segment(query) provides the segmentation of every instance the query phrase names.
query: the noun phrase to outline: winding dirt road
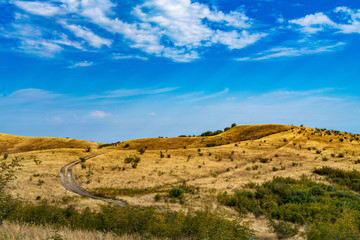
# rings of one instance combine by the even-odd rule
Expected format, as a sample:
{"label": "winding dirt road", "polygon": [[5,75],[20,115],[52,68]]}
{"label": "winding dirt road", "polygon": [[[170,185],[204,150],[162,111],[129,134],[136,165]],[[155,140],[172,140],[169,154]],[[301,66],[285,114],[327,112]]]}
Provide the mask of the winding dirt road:
{"label": "winding dirt road", "polygon": [[[123,207],[127,205],[125,201],[106,198],[95,196],[91,194],[81,187],[81,186],[77,185],[73,177],[73,169],[77,164],[81,163],[81,159],[74,161],[67,164],[60,169],[61,182],[65,189],[73,193],[80,195],[89,197],[93,199],[101,200],[108,203],[113,203],[115,204]],[[101,155],[102,154],[96,154],[85,157],[85,160]]]}

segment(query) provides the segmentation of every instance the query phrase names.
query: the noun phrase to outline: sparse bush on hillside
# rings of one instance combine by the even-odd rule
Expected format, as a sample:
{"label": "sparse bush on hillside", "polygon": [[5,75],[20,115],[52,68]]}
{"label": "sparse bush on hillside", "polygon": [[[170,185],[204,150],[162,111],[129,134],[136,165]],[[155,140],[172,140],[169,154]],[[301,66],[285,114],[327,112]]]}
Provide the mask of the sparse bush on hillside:
{"label": "sparse bush on hillside", "polygon": [[3,156],[3,157],[5,161],[8,157],[8,154],[6,152]]}
{"label": "sparse bush on hillside", "polygon": [[134,163],[132,164],[136,163],[136,166],[138,162],[139,163],[141,159],[140,158],[136,156],[131,156],[133,157],[126,157],[124,160],[124,162],[128,164],[129,163]]}
{"label": "sparse bush on hillside", "polygon": [[169,196],[172,198],[183,198],[185,190],[180,187],[173,187],[169,192]]}
{"label": "sparse bush on hillside", "polygon": [[236,123],[233,123],[231,126],[231,128],[235,127],[236,125]]}
{"label": "sparse bush on hillside", "polygon": [[259,161],[262,163],[268,163],[273,160],[270,158],[271,159],[265,158],[259,158]]}
{"label": "sparse bush on hillside", "polygon": [[145,149],[142,148],[138,150],[141,155],[145,153]]}
{"label": "sparse bush on hillside", "polygon": [[206,144],[206,147],[214,147],[218,145],[214,142]]}
{"label": "sparse bush on hillside", "polygon": [[128,148],[130,146],[129,143],[126,143],[123,148]]}
{"label": "sparse bush on hillside", "polygon": [[154,197],[155,202],[157,202],[161,200],[161,195],[157,193]]}
{"label": "sparse bush on hillside", "polygon": [[85,152],[90,152],[91,151],[91,147],[89,145],[87,148],[86,146]]}

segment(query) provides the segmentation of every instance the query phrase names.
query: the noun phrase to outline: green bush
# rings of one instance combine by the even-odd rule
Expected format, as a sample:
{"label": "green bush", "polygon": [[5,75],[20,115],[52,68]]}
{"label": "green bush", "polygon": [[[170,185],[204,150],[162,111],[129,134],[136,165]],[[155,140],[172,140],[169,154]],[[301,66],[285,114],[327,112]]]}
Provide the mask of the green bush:
{"label": "green bush", "polygon": [[173,187],[169,192],[169,196],[172,198],[182,198],[184,195],[184,191],[185,193],[184,189],[183,189],[179,187]]}
{"label": "green bush", "polygon": [[[277,233],[279,238],[286,238],[297,232],[297,226],[285,222],[289,222],[302,225],[306,224],[310,225],[309,239],[359,239],[358,237],[360,222],[360,198],[346,188],[336,187],[315,182],[305,178],[298,180],[290,178],[274,177],[272,181],[267,182],[261,185],[257,185],[253,191],[249,191],[241,190],[232,195],[227,194],[226,192],[218,195],[218,201],[237,210],[241,214],[246,214],[251,211],[255,216],[264,215],[274,222],[273,229]],[[328,234],[325,226],[334,224],[333,232]],[[345,224],[347,217],[343,217],[344,213],[348,214],[353,217]],[[341,238],[341,234],[348,237]],[[352,231],[355,235],[350,235]],[[327,168],[323,171],[329,171]],[[347,230],[348,229],[353,229],[353,231]]]}
{"label": "green bush", "polygon": [[269,223],[269,225],[273,231],[274,232],[276,233],[279,239],[284,239],[289,238],[294,236],[298,233],[299,229],[299,227],[298,226],[284,221],[280,221],[276,222],[272,220],[270,220]]}

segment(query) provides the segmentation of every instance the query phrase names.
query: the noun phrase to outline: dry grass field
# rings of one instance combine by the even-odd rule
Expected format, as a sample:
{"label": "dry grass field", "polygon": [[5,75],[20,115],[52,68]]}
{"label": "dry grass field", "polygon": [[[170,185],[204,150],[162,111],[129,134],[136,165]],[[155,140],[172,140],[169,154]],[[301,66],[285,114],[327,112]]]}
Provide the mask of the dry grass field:
{"label": "dry grass field", "polygon": [[[312,173],[315,167],[328,166],[349,170],[353,169],[360,170],[360,164],[354,164],[360,157],[360,140],[358,135],[303,127],[276,125],[253,125],[251,126],[237,126],[217,136],[138,139],[109,145],[101,145],[96,143],[77,140],[50,138],[26,138],[0,134],[0,151],[2,155],[8,153],[8,160],[17,156],[22,158],[22,168],[19,172],[11,190],[12,195],[31,202],[39,202],[45,199],[51,203],[58,203],[65,206],[71,204],[80,209],[89,206],[95,209],[101,202],[67,192],[61,185],[59,171],[61,167],[70,162],[95,153],[103,153],[75,167],[76,181],[90,192],[109,197],[124,199],[131,205],[140,206],[153,206],[182,210],[198,208],[207,205],[235,214],[232,210],[218,204],[216,200],[217,193],[225,191],[232,193],[250,182],[262,183],[271,179],[275,176],[289,176],[297,179],[305,175],[319,181],[324,181]],[[268,231],[265,220],[255,219],[250,215],[245,219],[253,221],[252,225],[262,239],[275,239]],[[182,200],[169,198],[169,189],[182,185],[189,189]],[[125,163],[139,157],[139,163]]]}
{"label": "dry grass field", "polygon": [[77,240],[81,239],[92,240],[139,240],[143,239],[139,236],[133,235],[125,235],[120,237],[109,233],[105,233],[94,231],[74,230],[67,228],[61,228],[59,229],[46,226],[41,226],[25,224],[18,223],[4,222],[0,227],[0,239],[5,240],[43,240],[56,239]]}

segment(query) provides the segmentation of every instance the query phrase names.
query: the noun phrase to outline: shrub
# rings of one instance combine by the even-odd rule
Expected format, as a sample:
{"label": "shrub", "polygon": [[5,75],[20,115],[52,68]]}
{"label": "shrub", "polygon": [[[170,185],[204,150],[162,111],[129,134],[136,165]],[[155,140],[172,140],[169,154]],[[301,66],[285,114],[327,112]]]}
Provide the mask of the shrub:
{"label": "shrub", "polygon": [[145,149],[142,148],[138,150],[141,155],[145,153]]}
{"label": "shrub", "polygon": [[157,202],[161,200],[161,195],[157,193],[154,197],[155,202]]}
{"label": "shrub", "polygon": [[299,227],[296,225],[283,221],[274,222],[273,220],[270,220],[269,225],[272,229],[277,235],[279,239],[283,239],[292,237],[296,235],[298,233]]}
{"label": "shrub", "polygon": [[267,163],[271,161],[271,159],[265,158],[259,158],[259,161],[262,163]]}
{"label": "shrub", "polygon": [[85,152],[90,152],[91,151],[91,147],[88,146],[85,150]]}
{"label": "shrub", "polygon": [[141,159],[140,158],[136,156],[131,156],[133,157],[126,157],[124,160],[124,162],[128,164],[129,163],[136,163],[136,164],[140,162]]}
{"label": "shrub", "polygon": [[3,156],[3,157],[5,161],[8,157],[8,154],[6,152]]}
{"label": "shrub", "polygon": [[215,144],[217,143],[214,142],[206,144],[206,147],[214,147],[217,145]]}
{"label": "shrub", "polygon": [[233,123],[231,126],[231,128],[235,127],[236,125],[236,123]]}
{"label": "shrub", "polygon": [[184,189],[183,189],[179,187],[173,187],[169,192],[169,196],[172,198],[182,198],[184,195]]}
{"label": "shrub", "polygon": [[123,148],[128,148],[130,146],[129,143],[126,143]]}
{"label": "shrub", "polygon": [[344,156],[344,154],[343,153],[339,153],[337,157],[339,158],[343,158]]}

